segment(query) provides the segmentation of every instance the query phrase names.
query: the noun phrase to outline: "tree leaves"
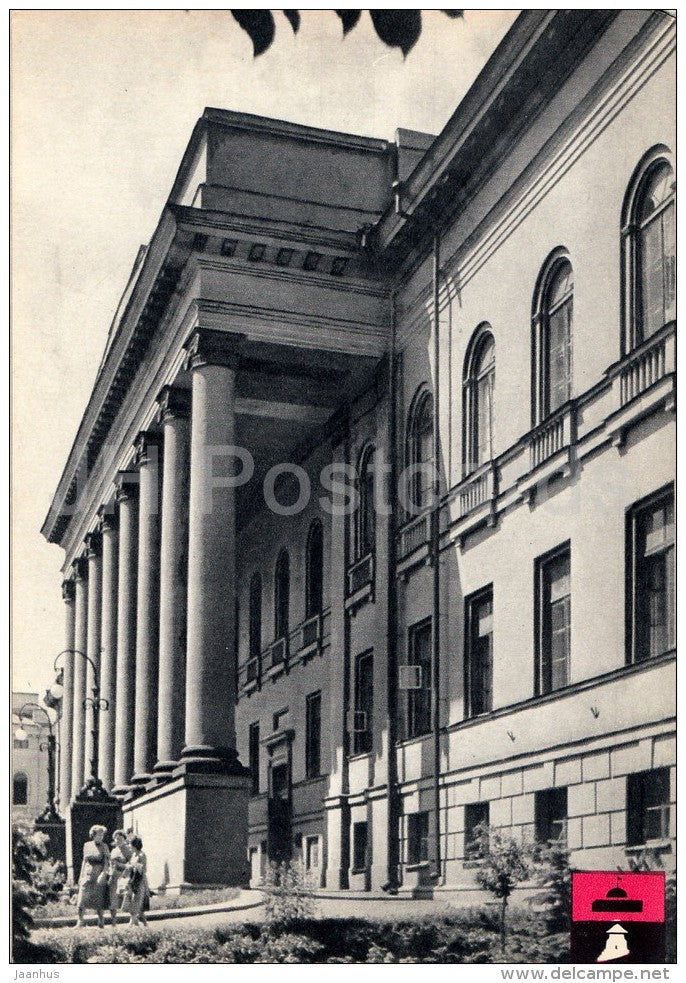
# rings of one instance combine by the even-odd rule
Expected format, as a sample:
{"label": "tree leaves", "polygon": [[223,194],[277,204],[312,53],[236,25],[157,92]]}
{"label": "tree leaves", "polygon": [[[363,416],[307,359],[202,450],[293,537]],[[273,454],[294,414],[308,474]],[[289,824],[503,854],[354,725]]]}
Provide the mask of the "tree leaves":
{"label": "tree leaves", "polygon": [[[374,9],[369,12],[376,34],[386,46],[400,48],[404,57],[410,52],[421,35],[422,19],[420,10],[388,10]],[[231,10],[232,15],[238,24],[251,37],[255,58],[267,50],[275,39],[275,24],[272,12],[268,10]],[[359,23],[361,10],[335,10],[342,24],[344,37]],[[294,33],[298,32],[301,22],[300,11],[296,10],[282,10]],[[464,10],[444,10],[440,11],[450,18],[462,18]]]}

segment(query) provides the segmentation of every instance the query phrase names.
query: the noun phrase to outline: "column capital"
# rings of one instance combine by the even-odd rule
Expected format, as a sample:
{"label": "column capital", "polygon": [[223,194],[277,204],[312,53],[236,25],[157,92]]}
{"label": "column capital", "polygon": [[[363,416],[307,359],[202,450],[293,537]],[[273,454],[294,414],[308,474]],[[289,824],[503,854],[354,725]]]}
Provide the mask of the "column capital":
{"label": "column capital", "polygon": [[135,458],[134,462],[137,467],[140,467],[150,463],[151,457],[155,456],[152,451],[158,452],[162,444],[163,440],[162,435],[154,431],[147,430],[139,432],[134,442],[135,452]]}
{"label": "column capital", "polygon": [[119,471],[115,477],[116,495],[115,493],[116,502],[120,503],[131,499],[137,497],[139,485],[139,476],[137,472],[133,471]]}
{"label": "column capital", "polygon": [[159,409],[158,414],[158,422],[163,424],[175,418],[182,419],[188,419],[190,415],[191,403],[191,391],[175,386],[168,385],[163,387],[158,396],[157,401]]}
{"label": "column capital", "polygon": [[186,356],[184,367],[187,371],[210,365],[222,366],[234,369],[238,368],[241,350],[246,339],[243,333],[228,332],[207,328],[195,328],[184,345]]}
{"label": "column capital", "polygon": [[94,531],[87,534],[85,538],[85,550],[84,555],[86,560],[94,559],[101,554],[101,536],[99,531]]}
{"label": "column capital", "polygon": [[67,578],[62,581],[62,597],[66,604],[74,603],[75,599],[75,584],[73,578]]}
{"label": "column capital", "polygon": [[74,582],[78,582],[87,580],[87,566],[85,556],[78,556],[74,561],[72,565],[71,578]]}
{"label": "column capital", "polygon": [[118,517],[111,504],[102,504],[98,510],[99,520],[99,531],[101,535],[104,533],[117,530],[118,526]]}

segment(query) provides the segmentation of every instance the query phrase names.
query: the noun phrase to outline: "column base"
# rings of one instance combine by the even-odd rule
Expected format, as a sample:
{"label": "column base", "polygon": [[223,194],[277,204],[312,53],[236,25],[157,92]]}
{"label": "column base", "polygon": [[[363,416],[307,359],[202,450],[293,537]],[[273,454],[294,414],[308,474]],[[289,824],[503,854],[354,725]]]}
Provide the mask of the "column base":
{"label": "column base", "polygon": [[176,769],[172,778],[124,803],[123,808],[125,828],[133,828],[142,839],[148,862],[148,876],[152,889],[168,889],[182,884],[203,887],[220,885],[229,886],[247,886],[249,881],[247,850],[248,805],[251,785],[249,776],[214,773],[195,773],[183,769],[183,765]]}
{"label": "column base", "polygon": [[178,761],[160,761],[155,764],[153,768],[152,773],[146,785],[146,790],[151,790],[169,781],[172,777],[172,773],[178,766]]}
{"label": "column base", "polygon": [[249,776],[250,772],[239,761],[237,752],[235,748],[196,745],[184,747],[180,760],[175,767],[172,773],[173,778],[186,774],[213,774],[242,777]]}

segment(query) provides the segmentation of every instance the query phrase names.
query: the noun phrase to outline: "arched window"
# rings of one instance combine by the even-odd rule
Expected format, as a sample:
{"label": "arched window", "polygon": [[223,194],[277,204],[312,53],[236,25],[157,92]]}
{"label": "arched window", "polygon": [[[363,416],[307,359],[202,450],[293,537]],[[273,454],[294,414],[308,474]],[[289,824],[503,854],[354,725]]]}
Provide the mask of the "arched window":
{"label": "arched window", "polygon": [[307,539],[306,556],[306,618],[309,618],[321,612],[323,607],[323,531],[321,522],[316,518],[310,525]]}
{"label": "arched window", "polygon": [[262,579],[260,574],[256,572],[253,575],[250,582],[249,597],[249,655],[251,659],[259,657],[261,652],[262,644]]}
{"label": "arched window", "polygon": [[468,474],[493,458],[493,399],[495,379],[495,344],[489,325],[484,324],[475,332],[467,352],[464,374],[463,418],[464,422],[463,450],[464,472]]}
{"label": "arched window", "polygon": [[534,423],[540,422],[569,400],[571,396],[572,372],[573,268],[564,251],[558,250],[549,259],[540,275],[534,314],[535,402]]}
{"label": "arched window", "polygon": [[274,598],[275,624],[275,639],[279,639],[287,636],[289,631],[289,606],[290,584],[290,572],[289,555],[286,550],[282,550],[278,555],[275,571]]}
{"label": "arched window", "polygon": [[372,445],[367,445],[362,453],[358,469],[358,482],[359,502],[355,518],[355,553],[358,560],[375,551],[375,494],[373,460],[374,454],[374,449]]}
{"label": "arched window", "polygon": [[653,335],[675,317],[676,260],[675,251],[675,196],[674,173],[661,148],[657,148],[645,157],[634,176],[626,198],[623,217],[625,313],[625,348],[632,348]]}
{"label": "arched window", "polygon": [[411,503],[415,510],[421,510],[429,505],[432,491],[433,477],[433,413],[432,394],[424,388],[416,397],[410,412],[408,427],[408,440],[407,457],[412,476],[411,485]]}
{"label": "arched window", "polygon": [[19,772],[14,775],[13,784],[13,805],[28,805],[28,780],[26,774]]}

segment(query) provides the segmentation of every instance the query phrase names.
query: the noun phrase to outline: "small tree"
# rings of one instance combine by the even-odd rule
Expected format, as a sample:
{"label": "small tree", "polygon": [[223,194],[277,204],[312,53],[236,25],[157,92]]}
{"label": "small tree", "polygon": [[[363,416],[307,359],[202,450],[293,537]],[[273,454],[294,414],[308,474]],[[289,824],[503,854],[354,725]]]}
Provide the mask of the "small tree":
{"label": "small tree", "polygon": [[545,905],[547,912],[547,923],[550,931],[556,932],[568,929],[571,918],[571,882],[570,853],[564,840],[554,840],[537,847],[534,854],[535,862],[535,884],[543,890],[532,899],[534,903]]}
{"label": "small tree", "polygon": [[500,933],[501,949],[504,954],[506,938],[506,916],[509,899],[516,885],[529,877],[533,868],[531,847],[511,837],[506,836],[498,829],[482,824],[476,828],[474,857],[480,862],[476,874],[477,882],[501,902],[500,917]]}

